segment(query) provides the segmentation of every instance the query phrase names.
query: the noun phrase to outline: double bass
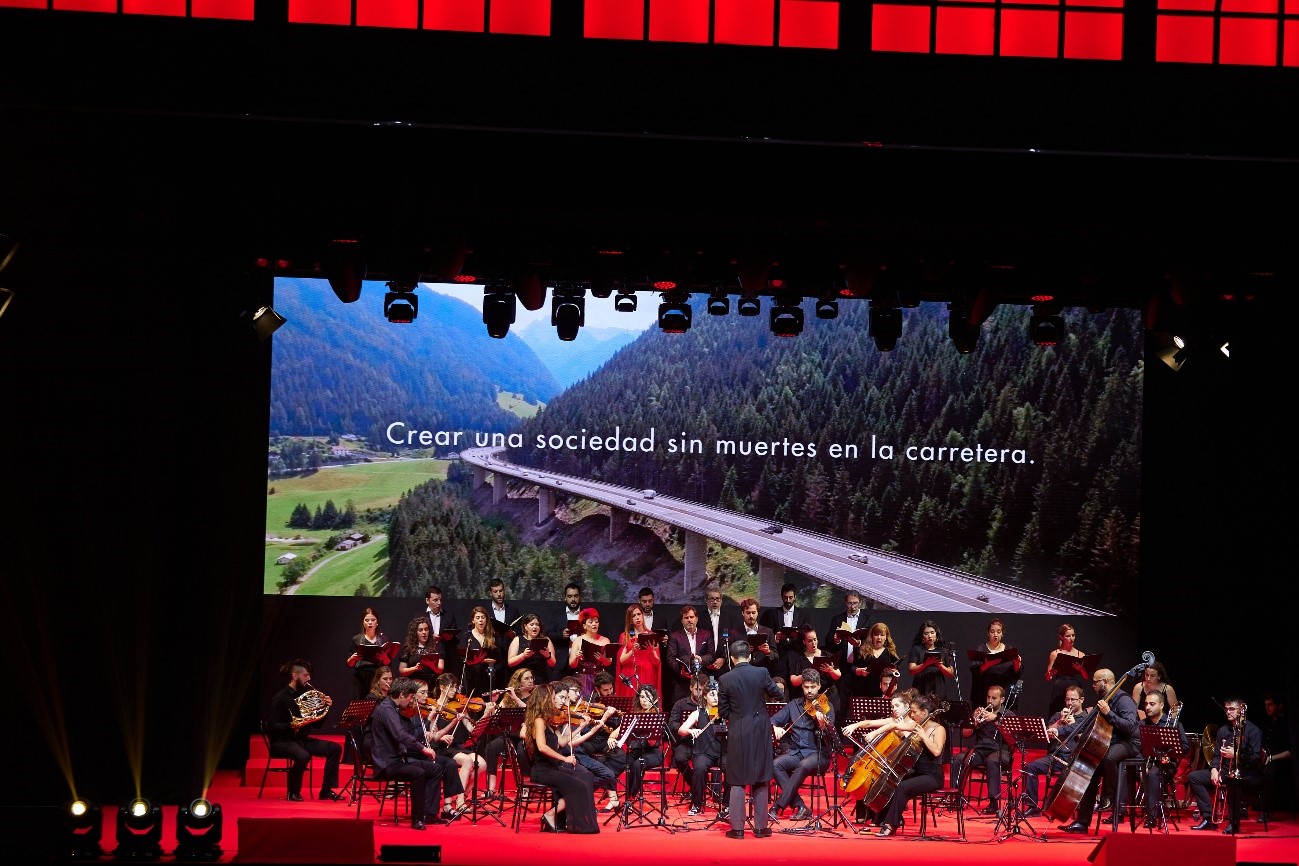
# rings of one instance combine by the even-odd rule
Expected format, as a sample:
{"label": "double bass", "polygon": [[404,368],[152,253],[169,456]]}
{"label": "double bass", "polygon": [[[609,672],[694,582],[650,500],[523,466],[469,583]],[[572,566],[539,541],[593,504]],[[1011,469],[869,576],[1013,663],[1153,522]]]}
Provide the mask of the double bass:
{"label": "double bass", "polygon": [[[1090,719],[1086,717],[1070,737],[1070,741],[1077,737],[1077,744],[1073,746],[1073,757],[1067,769],[1058,776],[1044,803],[1043,811],[1057,820],[1068,821],[1072,817],[1111,746],[1113,727],[1093,706],[1088,712]],[[1153,652],[1145,651],[1142,655],[1142,662],[1130,669],[1102,699],[1108,703],[1118,695],[1129,680],[1140,675],[1156,661]]]}
{"label": "double bass", "polygon": [[[875,735],[853,758],[841,779],[841,787],[847,794],[860,790],[860,802],[872,811],[879,812],[883,810],[895,792],[899,783],[915,764],[923,747],[920,730],[907,732],[891,728]],[[950,706],[945,702],[931,714],[931,718],[947,711]]]}

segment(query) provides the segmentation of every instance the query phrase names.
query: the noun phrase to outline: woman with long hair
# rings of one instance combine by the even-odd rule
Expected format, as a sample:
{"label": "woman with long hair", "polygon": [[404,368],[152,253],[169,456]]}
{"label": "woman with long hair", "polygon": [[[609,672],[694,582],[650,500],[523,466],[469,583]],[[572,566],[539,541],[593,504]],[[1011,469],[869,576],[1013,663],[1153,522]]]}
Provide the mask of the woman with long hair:
{"label": "woman with long hair", "polygon": [[[1049,718],[1061,710],[1064,706],[1066,692],[1070,686],[1076,686],[1082,689],[1084,695],[1088,694],[1091,675],[1083,666],[1081,660],[1087,655],[1076,647],[1076,630],[1070,623],[1064,623],[1058,628],[1058,646],[1049,653],[1045,676],[1052,686],[1052,690],[1048,705],[1047,717]],[[1057,664],[1066,664],[1071,673],[1060,673],[1057,669]]]}
{"label": "woman with long hair", "polygon": [[488,669],[501,663],[500,650],[496,643],[495,632],[490,623],[490,616],[487,607],[480,605],[472,608],[470,615],[470,628],[464,632],[460,647],[465,663],[461,686],[468,696],[489,699],[491,695],[493,672]]}
{"label": "woman with long hair", "polygon": [[658,685],[661,681],[661,654],[657,636],[653,636],[648,645],[642,645],[641,636],[648,633],[644,623],[644,613],[640,604],[632,604],[626,609],[624,629],[619,638],[622,648],[617,658],[617,669],[615,683],[615,695],[631,696],[640,685]]}
{"label": "woman with long hair", "polygon": [[623,730],[633,717],[638,714],[663,712],[657,687],[643,683],[636,691],[632,704],[631,712],[620,718],[620,724],[609,735],[611,741],[622,744],[622,748],[610,750],[607,763],[617,776],[626,771],[626,792],[625,803],[630,804],[640,795],[646,770],[664,766],[664,743],[661,729],[643,735],[638,728],[634,733]]}
{"label": "woman with long hair", "polygon": [[890,697],[899,686],[898,653],[889,628],[884,622],[876,622],[870,626],[867,638],[859,649],[854,666],[854,677],[856,684],[854,694],[863,697]]}
{"label": "woman with long hair", "polygon": [[[513,743],[516,752],[524,746],[520,728],[505,731],[493,738],[482,747],[481,754],[486,764],[487,796],[489,800],[497,796],[497,772],[508,743]],[[518,668],[511,676],[497,704],[497,710],[525,708],[528,699],[538,685],[532,670],[528,668]]]}
{"label": "woman with long hair", "polygon": [[956,677],[955,650],[944,644],[941,629],[934,620],[924,620],[920,625],[914,638],[907,660],[908,671],[912,677],[911,687],[921,694],[930,694],[939,700],[946,699],[948,683]]}
{"label": "woman with long hair", "polygon": [[555,806],[541,817],[541,832],[559,832],[561,819],[566,832],[586,834],[599,833],[594,796],[594,775],[578,763],[574,750],[577,745],[566,704],[566,693],[551,684],[535,687],[528,700],[523,726],[523,736],[530,765],[530,778],[536,783],[546,785],[555,790]]}
{"label": "woman with long hair", "polygon": [[[398,674],[416,679],[433,686],[436,682],[437,677],[445,671],[445,659],[437,652],[437,645],[431,640],[430,633],[431,628],[428,618],[420,615],[409,622],[404,643],[397,660]],[[432,667],[420,661],[427,656]]]}
{"label": "woman with long hair", "polygon": [[361,631],[352,637],[350,647],[351,653],[346,659],[346,664],[352,669],[356,698],[363,699],[367,694],[376,668],[382,665],[388,665],[396,660],[385,658],[381,652],[377,661],[367,660],[361,656],[359,648],[363,646],[372,646],[383,647],[389,642],[386,636],[378,629],[379,619],[373,608],[366,607],[361,618]]}
{"label": "woman with long hair", "polygon": [[[891,720],[877,730],[894,729],[906,734],[919,736],[921,746],[918,757],[913,766],[897,784],[893,793],[879,815],[880,828],[874,835],[880,838],[886,838],[898,832],[903,822],[903,813],[908,802],[921,794],[937,790],[942,786],[943,770],[942,757],[947,737],[946,727],[933,718],[938,708],[931,697],[922,695],[911,701],[909,714],[901,719]],[[870,827],[863,827],[858,833],[866,833]]]}

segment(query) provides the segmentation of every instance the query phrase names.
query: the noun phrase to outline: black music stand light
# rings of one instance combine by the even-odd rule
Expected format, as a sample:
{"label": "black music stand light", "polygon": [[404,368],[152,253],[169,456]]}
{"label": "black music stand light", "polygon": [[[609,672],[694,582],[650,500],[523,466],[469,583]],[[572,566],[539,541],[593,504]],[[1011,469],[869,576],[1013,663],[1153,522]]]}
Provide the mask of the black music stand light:
{"label": "black music stand light", "polygon": [[[1010,776],[993,831],[994,835],[999,842],[1015,835],[1025,835],[1037,841],[1047,841],[1045,834],[1039,834],[1034,831],[1021,806],[1021,793],[1019,786],[1026,760],[1026,750],[1028,741],[1047,741],[1047,732],[1044,720],[1038,717],[1007,715],[996,719],[995,726],[1012,749],[1012,763]],[[1013,757],[1015,751],[1020,755],[1019,769],[1015,771]]]}

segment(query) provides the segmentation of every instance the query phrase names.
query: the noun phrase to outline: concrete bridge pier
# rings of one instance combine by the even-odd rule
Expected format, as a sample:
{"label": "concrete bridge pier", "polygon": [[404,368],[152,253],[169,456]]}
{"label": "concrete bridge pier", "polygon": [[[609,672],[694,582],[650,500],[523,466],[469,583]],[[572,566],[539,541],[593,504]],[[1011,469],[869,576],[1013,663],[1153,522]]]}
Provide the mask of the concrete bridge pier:
{"label": "concrete bridge pier", "polygon": [[700,586],[706,579],[707,536],[688,530],[684,530],[684,562],[683,595],[689,599],[694,588]]}
{"label": "concrete bridge pier", "polygon": [[473,488],[477,489],[481,487],[486,483],[487,471],[484,467],[473,465]]}
{"label": "concrete bridge pier", "polygon": [[506,491],[507,477],[500,473],[493,473],[492,498],[493,505],[498,505],[506,496]]}
{"label": "concrete bridge pier", "polygon": [[760,557],[759,561],[758,584],[758,600],[761,608],[782,606],[781,587],[786,579],[786,568],[781,564]]}
{"label": "concrete bridge pier", "polygon": [[610,517],[608,539],[611,543],[623,535],[630,524],[631,512],[610,505]]}
{"label": "concrete bridge pier", "polygon": [[548,521],[552,514],[554,506],[554,495],[552,491],[543,486],[538,488],[538,509],[536,525],[541,525]]}

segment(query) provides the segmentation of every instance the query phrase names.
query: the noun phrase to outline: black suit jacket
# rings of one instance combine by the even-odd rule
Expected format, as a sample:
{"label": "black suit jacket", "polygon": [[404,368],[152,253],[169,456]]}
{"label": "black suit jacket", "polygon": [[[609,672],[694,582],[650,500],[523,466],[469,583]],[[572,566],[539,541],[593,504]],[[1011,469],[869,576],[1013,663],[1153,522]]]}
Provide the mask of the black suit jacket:
{"label": "black suit jacket", "polygon": [[[688,694],[688,685],[693,673],[688,664],[692,660],[688,638],[684,630],[676,630],[670,635],[667,653],[664,659],[664,666],[672,672],[666,677],[671,686],[671,698],[673,702]],[[702,627],[696,630],[696,654],[701,657],[701,673],[706,674],[706,670],[716,657],[716,648],[711,634]]]}
{"label": "black suit jacket", "polygon": [[[763,610],[759,616],[759,624],[767,626],[774,633],[785,627],[783,623],[783,605]],[[801,646],[801,642],[796,638],[781,639],[777,648],[778,655],[783,655],[793,649]],[[793,623],[794,627],[800,627],[808,622],[805,610],[796,606],[793,609]]]}
{"label": "black suit jacket", "polygon": [[[439,652],[445,660],[445,670],[449,672],[454,670],[458,672],[461,657],[458,652],[457,643],[458,639],[450,641],[441,641],[437,634],[430,635],[430,641],[437,641]],[[443,632],[448,629],[460,630],[455,616],[444,603],[440,619],[440,628]],[[427,607],[417,615],[426,619],[430,618]]]}

